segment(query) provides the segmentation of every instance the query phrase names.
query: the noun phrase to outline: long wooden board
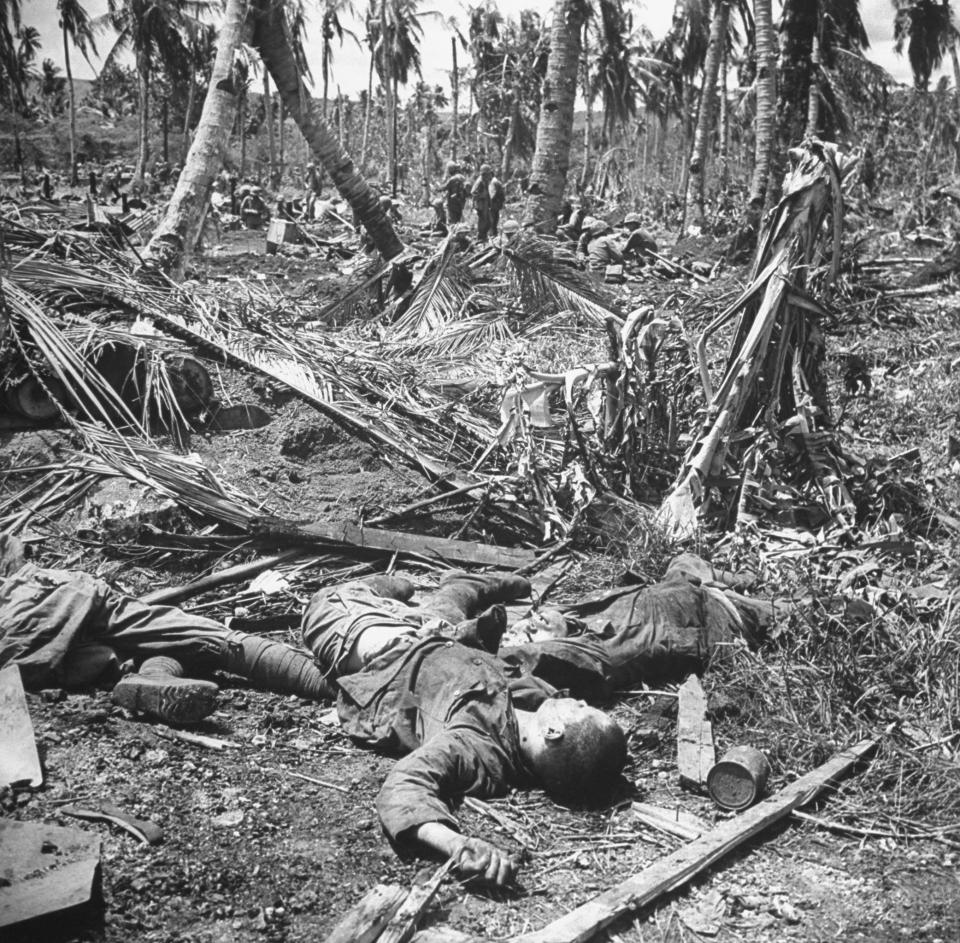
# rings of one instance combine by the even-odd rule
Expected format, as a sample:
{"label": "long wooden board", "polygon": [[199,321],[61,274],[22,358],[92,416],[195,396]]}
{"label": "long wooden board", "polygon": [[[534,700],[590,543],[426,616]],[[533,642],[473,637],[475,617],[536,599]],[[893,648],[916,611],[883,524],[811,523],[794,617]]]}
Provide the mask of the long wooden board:
{"label": "long wooden board", "polygon": [[514,939],[513,943],[584,943],[623,914],[649,904],[659,896],[677,888],[740,845],[811,800],[871,754],[876,745],[876,741],[866,740],[839,753],[826,763],[787,786],[779,792],[686,845],[630,878],[541,929]]}
{"label": "long wooden board", "polygon": [[18,665],[9,665],[0,671],[0,787],[15,784],[24,784],[36,789],[42,785],[43,777],[35,741],[35,736],[25,697],[20,671]]}
{"label": "long wooden board", "polygon": [[261,538],[277,537],[287,543],[302,543],[312,546],[317,544],[352,547],[383,554],[407,554],[429,559],[493,567],[505,570],[517,570],[532,565],[537,557],[533,551],[521,548],[506,548],[475,542],[421,535],[361,526],[352,522],[329,523],[319,522],[302,525],[278,523],[270,524],[256,535]]}

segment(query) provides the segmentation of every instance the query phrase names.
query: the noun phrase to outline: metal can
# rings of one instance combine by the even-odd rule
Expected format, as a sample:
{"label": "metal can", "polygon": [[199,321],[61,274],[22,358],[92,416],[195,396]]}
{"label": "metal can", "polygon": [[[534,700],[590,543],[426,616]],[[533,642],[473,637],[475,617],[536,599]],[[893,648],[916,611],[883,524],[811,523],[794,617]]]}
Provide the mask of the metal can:
{"label": "metal can", "polygon": [[765,755],[754,747],[743,745],[731,748],[710,770],[707,777],[707,788],[710,795],[720,807],[734,811],[740,811],[752,805],[762,797],[770,772],[770,765]]}

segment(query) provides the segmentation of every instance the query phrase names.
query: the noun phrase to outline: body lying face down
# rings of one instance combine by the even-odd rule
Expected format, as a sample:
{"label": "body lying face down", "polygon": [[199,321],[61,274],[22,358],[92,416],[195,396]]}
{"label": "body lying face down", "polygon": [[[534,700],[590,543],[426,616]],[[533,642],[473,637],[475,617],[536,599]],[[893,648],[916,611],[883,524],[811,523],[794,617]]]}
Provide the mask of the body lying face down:
{"label": "body lying face down", "polygon": [[[304,641],[339,689],[338,711],[343,729],[359,743],[401,757],[387,776],[376,802],[381,825],[395,847],[457,858],[460,871],[503,885],[513,878],[519,862],[494,845],[460,833],[454,807],[465,796],[489,798],[505,795],[510,788],[540,787],[561,801],[594,804],[610,794],[620,779],[627,757],[625,733],[605,712],[587,703],[608,701],[614,691],[641,682],[663,683],[703,669],[712,655],[744,635],[744,619],[719,588],[703,585],[698,576],[676,568],[664,581],[646,590],[631,588],[543,620],[542,637],[530,641],[514,635],[508,648],[466,635],[469,645],[457,640],[456,614],[468,620],[489,605],[520,599],[530,591],[527,583],[454,575],[441,584],[442,606],[410,605],[410,593],[356,583],[319,592],[310,602],[303,618]],[[571,637],[556,637],[572,627],[582,633]]]}

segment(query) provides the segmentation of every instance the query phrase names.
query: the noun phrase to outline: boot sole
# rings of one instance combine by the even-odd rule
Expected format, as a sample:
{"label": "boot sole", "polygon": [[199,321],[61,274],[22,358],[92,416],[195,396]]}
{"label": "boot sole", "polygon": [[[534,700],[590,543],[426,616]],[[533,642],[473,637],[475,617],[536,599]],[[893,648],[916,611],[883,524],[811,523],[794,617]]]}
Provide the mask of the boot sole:
{"label": "boot sole", "polygon": [[212,682],[193,679],[169,678],[153,678],[133,675],[121,680],[113,689],[112,698],[115,703],[135,714],[142,714],[165,722],[181,724],[198,722],[214,711],[217,703],[218,687]]}

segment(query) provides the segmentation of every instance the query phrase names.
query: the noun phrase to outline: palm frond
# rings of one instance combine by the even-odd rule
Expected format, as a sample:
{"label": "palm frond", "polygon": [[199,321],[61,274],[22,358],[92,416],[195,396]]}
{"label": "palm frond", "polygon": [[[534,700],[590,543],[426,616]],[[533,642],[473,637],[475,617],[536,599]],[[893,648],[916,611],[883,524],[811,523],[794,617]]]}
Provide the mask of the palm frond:
{"label": "palm frond", "polygon": [[460,317],[465,301],[469,298],[470,278],[468,272],[455,264],[454,258],[458,247],[458,241],[455,236],[448,236],[441,244],[433,257],[426,263],[418,281],[413,288],[408,306],[402,315],[394,322],[390,333],[397,338],[420,337],[437,330]]}
{"label": "palm frond", "polygon": [[610,315],[622,319],[623,315],[616,304],[603,291],[593,276],[574,267],[572,255],[553,243],[525,233],[503,249],[502,253],[522,302],[529,312],[541,309],[545,301],[561,308],[571,309],[603,327]]}

